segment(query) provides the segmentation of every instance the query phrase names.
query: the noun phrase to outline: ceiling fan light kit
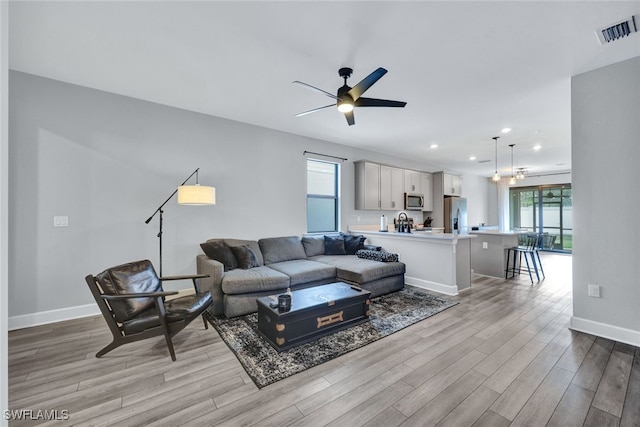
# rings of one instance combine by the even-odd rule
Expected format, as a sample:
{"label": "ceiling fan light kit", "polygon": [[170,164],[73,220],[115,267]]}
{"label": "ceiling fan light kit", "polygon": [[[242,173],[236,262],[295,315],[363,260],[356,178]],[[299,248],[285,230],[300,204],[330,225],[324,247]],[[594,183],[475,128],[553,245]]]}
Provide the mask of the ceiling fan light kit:
{"label": "ceiling fan light kit", "polygon": [[[338,73],[344,80],[343,86],[339,88],[336,95],[300,81],[294,81],[293,83],[301,85],[309,89],[323,94],[336,100],[336,104],[338,111],[344,114],[349,126],[354,125],[355,121],[353,111],[354,107],[396,107],[403,108],[407,102],[362,97],[361,95],[367,90],[383,76],[388,72],[383,68],[378,68],[353,87],[347,86],[347,80],[353,72],[352,68],[344,67],[339,69]],[[332,107],[334,104],[323,106],[294,115],[298,117],[319,111],[326,108]]]}

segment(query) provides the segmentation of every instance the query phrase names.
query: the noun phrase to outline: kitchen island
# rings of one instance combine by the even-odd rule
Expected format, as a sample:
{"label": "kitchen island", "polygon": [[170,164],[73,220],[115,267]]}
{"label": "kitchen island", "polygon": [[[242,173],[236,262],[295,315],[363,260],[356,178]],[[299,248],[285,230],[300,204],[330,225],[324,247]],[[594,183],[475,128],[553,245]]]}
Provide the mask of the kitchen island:
{"label": "kitchen island", "polygon": [[386,251],[399,254],[400,259],[406,266],[405,283],[411,285],[449,295],[457,295],[459,291],[469,289],[471,285],[471,241],[476,239],[473,235],[442,233],[435,233],[428,231],[412,231],[412,233],[400,233],[392,231],[384,232],[378,231],[376,226],[367,226],[358,225],[349,227],[350,234],[363,234],[367,239],[367,244],[382,246]]}
{"label": "kitchen island", "polygon": [[485,230],[478,230],[476,231],[470,231],[470,234],[479,237],[471,243],[471,250],[472,266],[474,273],[501,278],[505,278],[506,264],[506,249],[518,245],[518,237],[521,232],[513,231]]}

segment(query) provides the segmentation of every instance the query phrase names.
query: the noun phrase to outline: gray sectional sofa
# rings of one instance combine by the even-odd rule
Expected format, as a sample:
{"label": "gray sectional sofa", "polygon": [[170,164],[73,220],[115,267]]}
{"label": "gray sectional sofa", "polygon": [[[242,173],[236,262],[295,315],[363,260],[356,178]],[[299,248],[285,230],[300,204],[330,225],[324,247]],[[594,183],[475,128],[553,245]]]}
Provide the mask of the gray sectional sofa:
{"label": "gray sectional sofa", "polygon": [[358,248],[372,249],[364,245],[364,237],[347,235],[333,236],[299,236],[267,238],[256,241],[233,239],[211,239],[201,245],[205,253],[197,256],[197,272],[208,274],[208,278],[200,280],[202,291],[210,290],[215,303],[208,309],[215,315],[223,314],[227,317],[233,317],[257,311],[256,298],[281,293],[288,288],[293,290],[340,281],[356,285],[370,291],[373,297],[399,290],[404,287],[405,264],[398,262],[383,262],[361,258],[354,254]]}

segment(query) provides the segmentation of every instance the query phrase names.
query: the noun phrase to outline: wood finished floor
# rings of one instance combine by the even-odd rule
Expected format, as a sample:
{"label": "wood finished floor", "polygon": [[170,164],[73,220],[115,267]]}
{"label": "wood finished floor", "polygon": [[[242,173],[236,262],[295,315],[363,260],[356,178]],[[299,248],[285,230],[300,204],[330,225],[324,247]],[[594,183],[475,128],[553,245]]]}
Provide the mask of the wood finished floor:
{"label": "wood finished floor", "polygon": [[[532,287],[526,278],[507,281],[475,275],[472,289],[454,298],[461,304],[390,336],[324,364],[258,390],[213,328],[206,330],[198,320],[176,337],[177,362],[171,362],[162,338],[126,345],[97,360],[93,355],[111,340],[103,317],[92,317],[9,332],[9,409],[67,410],[71,419],[42,425],[193,426],[433,426],[640,426],[640,348],[568,330],[572,310],[571,291],[571,256],[545,254],[543,260],[548,279]],[[35,425],[39,422],[11,421],[10,425]]]}

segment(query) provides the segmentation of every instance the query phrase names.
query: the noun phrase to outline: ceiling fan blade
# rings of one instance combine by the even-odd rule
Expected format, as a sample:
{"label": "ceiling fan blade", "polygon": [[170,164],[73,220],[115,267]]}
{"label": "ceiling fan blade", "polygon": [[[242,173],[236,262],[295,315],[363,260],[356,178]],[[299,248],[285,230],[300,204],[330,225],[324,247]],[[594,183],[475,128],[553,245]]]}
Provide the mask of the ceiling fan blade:
{"label": "ceiling fan blade", "polygon": [[405,107],[406,102],[390,100],[367,98],[362,97],[354,102],[354,106],[359,107]]}
{"label": "ceiling fan blade", "polygon": [[348,94],[355,100],[356,100],[369,88],[378,80],[387,73],[387,70],[383,68],[378,68],[349,90]]}
{"label": "ceiling fan blade", "polygon": [[307,111],[299,113],[294,115],[294,117],[298,117],[302,116],[319,111],[326,108],[331,107],[335,107],[335,104],[331,104],[321,107],[317,108]]}
{"label": "ceiling fan blade", "polygon": [[310,90],[315,91],[330,97],[337,100],[340,99],[335,95],[333,94],[313,86],[303,82],[299,81],[294,81],[291,83],[299,84],[306,88]]}
{"label": "ceiling fan blade", "polygon": [[351,112],[344,113],[344,114],[349,125],[350,126],[355,124],[354,114],[352,110]]}

